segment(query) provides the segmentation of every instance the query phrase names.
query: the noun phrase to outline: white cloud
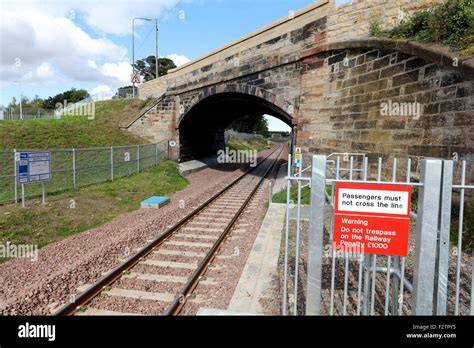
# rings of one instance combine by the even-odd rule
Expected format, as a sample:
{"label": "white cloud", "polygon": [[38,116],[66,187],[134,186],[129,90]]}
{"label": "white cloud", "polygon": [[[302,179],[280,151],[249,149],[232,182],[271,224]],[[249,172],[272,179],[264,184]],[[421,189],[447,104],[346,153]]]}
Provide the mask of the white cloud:
{"label": "white cloud", "polygon": [[55,77],[55,73],[53,69],[49,63],[45,62],[41,63],[36,69],[36,73],[39,78],[42,79],[51,79]]}
{"label": "white cloud", "polygon": [[[25,83],[91,82],[99,86],[110,86],[114,89],[130,82],[131,71],[127,48],[114,43],[106,34],[125,35],[130,33],[131,18],[144,16],[153,18],[170,9],[182,0],[139,0],[135,1],[117,0],[104,0],[99,2],[94,0],[74,0],[70,1],[54,0],[46,1],[36,0],[22,1],[0,0],[0,86],[8,86],[20,80]],[[77,25],[79,17],[91,27],[86,30]],[[177,55],[177,64],[188,61],[186,57]],[[15,58],[21,58],[21,66],[15,66]],[[137,25],[145,25],[137,21]]]}
{"label": "white cloud", "polygon": [[[93,6],[84,6],[83,2],[75,3],[76,6],[86,13],[85,18],[87,24],[100,31],[107,33],[119,35],[126,35],[130,34],[131,28],[131,20],[135,17],[141,17],[154,18],[159,17],[164,11],[174,8],[179,2],[179,0],[136,0],[132,1],[120,0],[100,0],[102,1],[93,3]],[[136,21],[135,26],[146,25],[153,25],[142,21]]]}
{"label": "white cloud", "polygon": [[110,92],[112,90],[109,86],[105,85],[98,85],[92,89],[92,95],[98,94],[104,92]]}
{"label": "white cloud", "polygon": [[130,82],[132,71],[131,64],[125,61],[116,63],[106,63],[101,66],[101,71],[104,76],[112,77],[117,79],[124,83]]}
{"label": "white cloud", "polygon": [[179,67],[181,65],[188,63],[191,60],[186,57],[187,56],[176,54],[171,54],[166,57],[170,59]]}

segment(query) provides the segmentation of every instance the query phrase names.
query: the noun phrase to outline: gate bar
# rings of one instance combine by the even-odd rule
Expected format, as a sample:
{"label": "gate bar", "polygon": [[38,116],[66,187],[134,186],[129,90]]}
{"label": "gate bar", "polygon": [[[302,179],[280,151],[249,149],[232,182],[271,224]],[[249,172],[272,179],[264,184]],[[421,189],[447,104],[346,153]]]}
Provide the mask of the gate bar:
{"label": "gate bar", "polygon": [[441,190],[441,207],[439,233],[439,242],[438,259],[436,265],[436,290],[435,295],[436,315],[446,315],[447,299],[448,274],[450,250],[450,236],[451,214],[452,187],[453,181],[453,161],[443,161],[442,185]]}
{"label": "gate bar", "polygon": [[306,315],[319,315],[321,311],[321,302],[322,286],[321,282],[322,272],[323,250],[324,221],[325,203],[326,181],[326,156],[322,155],[314,155],[313,160],[311,186],[310,223],[310,229],[308,239],[308,264]]}
{"label": "gate bar", "polygon": [[442,169],[442,161],[429,159],[421,161],[421,168],[420,181],[424,185],[420,187],[418,215],[416,230],[416,240],[415,255],[414,259],[412,313],[414,315],[433,315],[433,300],[435,269],[438,228],[438,220],[440,208],[440,196]]}

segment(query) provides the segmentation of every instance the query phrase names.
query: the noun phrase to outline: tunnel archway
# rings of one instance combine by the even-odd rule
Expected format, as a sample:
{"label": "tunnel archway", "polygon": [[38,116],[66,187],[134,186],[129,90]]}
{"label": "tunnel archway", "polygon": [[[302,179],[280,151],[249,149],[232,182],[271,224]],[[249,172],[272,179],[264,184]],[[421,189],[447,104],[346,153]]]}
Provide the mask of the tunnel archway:
{"label": "tunnel archway", "polygon": [[[235,121],[245,116],[255,114],[265,114],[276,117],[292,128],[293,122],[293,118],[289,113],[270,101],[254,95],[237,92],[224,92],[211,95],[202,99],[189,109],[189,110],[182,118],[179,124],[180,152],[180,160],[185,161],[193,159],[202,158],[216,154],[218,150],[223,149],[225,145],[225,129]],[[294,109],[291,105],[289,109]]]}

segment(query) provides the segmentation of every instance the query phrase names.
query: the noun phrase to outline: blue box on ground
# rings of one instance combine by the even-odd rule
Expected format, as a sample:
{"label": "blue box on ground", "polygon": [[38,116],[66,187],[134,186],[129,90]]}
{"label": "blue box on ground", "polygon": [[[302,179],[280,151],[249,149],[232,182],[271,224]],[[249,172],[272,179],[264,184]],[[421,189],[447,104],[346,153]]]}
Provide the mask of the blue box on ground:
{"label": "blue box on ground", "polygon": [[141,207],[144,208],[159,208],[165,205],[170,201],[169,197],[163,196],[153,196],[141,202]]}

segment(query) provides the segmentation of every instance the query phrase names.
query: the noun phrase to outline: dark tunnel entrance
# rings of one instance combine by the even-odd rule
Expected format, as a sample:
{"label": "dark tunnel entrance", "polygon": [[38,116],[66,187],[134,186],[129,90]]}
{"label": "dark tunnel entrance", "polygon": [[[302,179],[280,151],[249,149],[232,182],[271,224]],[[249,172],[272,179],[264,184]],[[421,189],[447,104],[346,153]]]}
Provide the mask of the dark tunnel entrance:
{"label": "dark tunnel entrance", "polygon": [[292,128],[292,117],[278,106],[262,98],[251,95],[240,93],[228,92],[213,95],[204,99],[195,105],[183,118],[180,123],[179,129],[180,141],[180,161],[185,161],[202,158],[217,154],[217,151],[225,148],[225,131],[227,127],[237,120],[248,115],[260,114],[273,116],[279,119]]}

